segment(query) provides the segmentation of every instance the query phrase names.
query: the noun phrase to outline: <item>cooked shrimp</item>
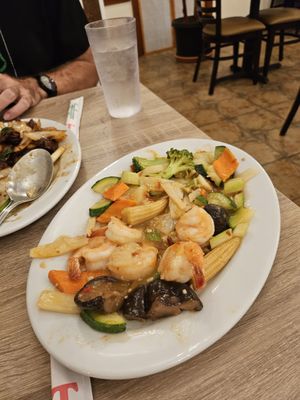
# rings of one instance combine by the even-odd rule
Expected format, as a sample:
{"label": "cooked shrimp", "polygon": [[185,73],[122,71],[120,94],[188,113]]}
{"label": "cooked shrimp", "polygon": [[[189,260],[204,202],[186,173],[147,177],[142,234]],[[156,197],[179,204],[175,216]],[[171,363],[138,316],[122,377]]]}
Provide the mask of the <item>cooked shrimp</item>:
{"label": "cooked shrimp", "polygon": [[175,229],[180,240],[190,240],[197,243],[201,245],[205,243],[213,236],[215,228],[214,226],[214,222],[211,216],[202,208],[196,206],[187,212],[177,221]]}
{"label": "cooked shrimp", "polygon": [[188,241],[186,242],[179,242],[174,244],[167,248],[159,264],[158,270],[162,279],[169,281],[175,281],[181,283],[186,283],[192,279],[196,281],[197,288],[203,286],[204,280],[202,271],[203,261],[203,252],[200,246],[194,242]]}
{"label": "cooked shrimp", "polygon": [[86,268],[85,269],[89,271],[105,269],[109,258],[116,246],[116,245],[111,242],[104,237],[95,237],[90,239],[88,245],[84,246],[73,253],[71,257],[69,258],[67,268],[71,279],[79,279],[81,274],[82,269]]}
{"label": "cooked shrimp", "polygon": [[111,255],[107,266],[108,268],[116,278],[129,281],[143,279],[151,276],[156,270],[156,263],[158,250],[154,247],[146,245],[140,245],[136,243],[128,243],[116,248]]}
{"label": "cooked shrimp", "polygon": [[111,219],[108,225],[108,227],[105,233],[106,237],[111,241],[118,244],[123,244],[133,242],[141,242],[142,240],[142,231],[138,229],[132,228],[129,227],[122,222],[122,221],[117,218],[113,217],[111,217]]}

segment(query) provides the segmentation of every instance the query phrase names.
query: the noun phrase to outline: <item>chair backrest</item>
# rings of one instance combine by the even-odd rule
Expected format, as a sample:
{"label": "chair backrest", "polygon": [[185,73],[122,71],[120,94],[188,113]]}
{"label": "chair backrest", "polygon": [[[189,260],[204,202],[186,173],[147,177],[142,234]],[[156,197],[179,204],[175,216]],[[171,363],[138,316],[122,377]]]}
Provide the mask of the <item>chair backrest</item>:
{"label": "chair backrest", "polygon": [[216,25],[216,37],[221,37],[221,0],[197,0],[197,12],[200,19],[205,19],[205,24],[212,24]]}
{"label": "chair backrest", "polygon": [[96,21],[102,19],[99,2],[98,0],[82,0],[82,3],[84,11],[88,20],[88,22],[91,22]]}
{"label": "chair backrest", "polygon": [[297,0],[272,0],[271,3],[271,8],[276,7],[296,7],[297,5]]}

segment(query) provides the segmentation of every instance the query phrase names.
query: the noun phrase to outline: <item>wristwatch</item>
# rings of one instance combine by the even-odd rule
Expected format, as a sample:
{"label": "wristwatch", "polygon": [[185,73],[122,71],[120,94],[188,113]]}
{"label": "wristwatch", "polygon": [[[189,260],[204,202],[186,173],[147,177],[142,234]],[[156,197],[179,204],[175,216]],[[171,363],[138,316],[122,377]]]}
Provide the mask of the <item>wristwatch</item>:
{"label": "wristwatch", "polygon": [[57,95],[57,86],[55,82],[52,78],[45,74],[38,74],[35,78],[37,81],[39,86],[47,93],[48,97],[53,97]]}

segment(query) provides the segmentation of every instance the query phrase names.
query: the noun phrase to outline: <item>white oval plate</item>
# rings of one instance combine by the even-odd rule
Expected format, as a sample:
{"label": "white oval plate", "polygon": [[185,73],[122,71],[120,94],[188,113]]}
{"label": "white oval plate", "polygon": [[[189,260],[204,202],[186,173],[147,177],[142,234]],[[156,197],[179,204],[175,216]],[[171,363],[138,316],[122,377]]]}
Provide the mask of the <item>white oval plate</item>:
{"label": "white oval plate", "polygon": [[[240,160],[239,172],[251,167],[257,168],[259,174],[247,183],[246,192],[247,204],[253,208],[255,213],[248,232],[240,248],[228,265],[217,277],[213,279],[199,295],[204,305],[202,312],[184,312],[178,316],[145,323],[129,322],[127,332],[115,335],[102,334],[91,329],[77,316],[40,311],[36,304],[41,291],[52,286],[46,277],[50,269],[65,269],[66,257],[45,260],[46,264],[41,268],[41,260],[32,260],[27,286],[27,307],[32,326],[39,340],[46,350],[62,364],[79,373],[97,378],[110,379],[124,379],[140,377],[159,372],[181,363],[199,353],[214,343],[233,327],[246,312],[256,298],[263,286],[271,269],[276,254],[280,231],[280,212],[276,192],[266,172],[250,155],[232,145],[227,145]],[[95,181],[106,176],[119,175],[123,169],[129,169],[133,155],[150,156],[146,149],[154,149],[163,154],[172,147],[180,149],[186,148],[192,151],[199,149],[208,149],[224,143],[209,140],[193,139],[182,139],[157,144],[133,152],[115,162],[97,174],[82,186],[69,200],[55,217],[42,237],[41,243],[51,242],[61,234],[76,235],[84,233],[87,220],[87,208],[100,197],[89,188]]]}
{"label": "white oval plate", "polygon": [[[66,150],[59,160],[59,167],[49,188],[41,197],[25,206],[16,209],[4,222],[0,227],[0,237],[4,236],[19,230],[29,225],[44,215],[60,201],[70,188],[74,182],[79,172],[81,161],[81,148],[78,140],[71,131],[67,131],[67,138],[61,143],[67,146]],[[66,126],[55,121],[47,119],[40,119],[42,127],[54,127],[61,130],[66,130]]]}

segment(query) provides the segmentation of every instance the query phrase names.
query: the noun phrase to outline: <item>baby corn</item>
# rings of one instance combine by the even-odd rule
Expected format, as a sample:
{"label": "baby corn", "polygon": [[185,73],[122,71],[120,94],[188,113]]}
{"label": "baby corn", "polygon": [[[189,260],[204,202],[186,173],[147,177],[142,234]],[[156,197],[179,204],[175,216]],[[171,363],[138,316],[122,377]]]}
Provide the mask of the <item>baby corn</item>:
{"label": "baby corn", "polygon": [[39,299],[37,304],[39,308],[43,310],[71,314],[79,314],[79,309],[74,302],[74,295],[63,293],[53,290],[44,290],[40,295]]}
{"label": "baby corn", "polygon": [[168,198],[161,198],[163,199],[143,205],[136,206],[125,208],[122,212],[122,220],[126,223],[130,225],[136,225],[144,222],[148,220],[153,218],[163,212],[166,207],[168,203]]}
{"label": "baby corn", "polygon": [[238,248],[242,240],[238,237],[235,237],[230,240],[221,244],[205,255],[204,259],[203,270],[204,275],[206,280],[207,281],[213,278],[217,273],[223,269],[234,254]]}

